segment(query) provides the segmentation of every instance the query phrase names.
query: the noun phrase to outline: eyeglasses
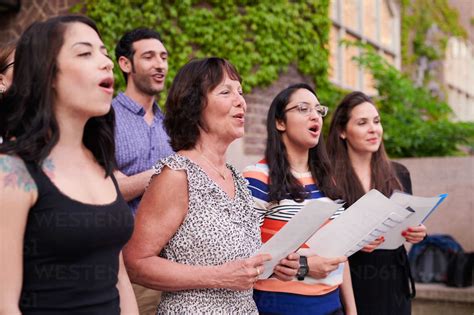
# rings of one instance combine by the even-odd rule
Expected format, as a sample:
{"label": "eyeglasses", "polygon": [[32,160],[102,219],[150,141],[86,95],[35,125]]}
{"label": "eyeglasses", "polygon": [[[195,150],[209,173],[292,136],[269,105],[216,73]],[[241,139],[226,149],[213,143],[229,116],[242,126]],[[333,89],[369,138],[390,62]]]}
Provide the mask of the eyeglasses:
{"label": "eyeglasses", "polygon": [[319,104],[315,106],[312,106],[306,103],[300,103],[296,105],[285,110],[284,113],[285,113],[292,110],[297,109],[300,114],[304,116],[308,116],[314,111],[318,113],[321,117],[325,117],[327,115],[328,111],[328,107],[323,105]]}
{"label": "eyeglasses", "polygon": [[11,62],[5,66],[5,67],[0,70],[0,73],[4,73],[8,68],[14,65],[14,61]]}

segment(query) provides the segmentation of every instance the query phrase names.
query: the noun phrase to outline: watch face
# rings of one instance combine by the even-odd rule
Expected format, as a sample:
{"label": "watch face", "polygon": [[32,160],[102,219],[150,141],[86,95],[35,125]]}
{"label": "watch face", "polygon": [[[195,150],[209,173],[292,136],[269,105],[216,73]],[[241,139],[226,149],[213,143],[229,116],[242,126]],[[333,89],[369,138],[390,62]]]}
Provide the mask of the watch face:
{"label": "watch face", "polygon": [[298,274],[302,276],[306,276],[308,272],[308,267],[300,267],[298,271]]}

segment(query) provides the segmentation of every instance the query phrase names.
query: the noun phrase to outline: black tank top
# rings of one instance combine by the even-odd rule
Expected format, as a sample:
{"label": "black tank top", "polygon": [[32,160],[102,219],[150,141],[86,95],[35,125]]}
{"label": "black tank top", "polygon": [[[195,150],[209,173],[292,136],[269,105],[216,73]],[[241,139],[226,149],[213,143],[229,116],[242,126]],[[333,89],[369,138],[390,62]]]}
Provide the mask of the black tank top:
{"label": "black tank top", "polygon": [[70,315],[81,314],[96,315],[120,314],[119,295],[116,286],[118,280],[119,254],[122,248],[131,236],[133,229],[133,217],[129,208],[120,194],[116,180],[112,177],[117,193],[117,198],[112,203],[105,205],[91,205],[76,201],[61,193],[58,189],[39,167],[31,163],[25,163],[38,188],[38,198],[28,215],[24,238],[23,269],[23,284],[20,301],[20,308],[23,315],[32,314],[65,314]]}

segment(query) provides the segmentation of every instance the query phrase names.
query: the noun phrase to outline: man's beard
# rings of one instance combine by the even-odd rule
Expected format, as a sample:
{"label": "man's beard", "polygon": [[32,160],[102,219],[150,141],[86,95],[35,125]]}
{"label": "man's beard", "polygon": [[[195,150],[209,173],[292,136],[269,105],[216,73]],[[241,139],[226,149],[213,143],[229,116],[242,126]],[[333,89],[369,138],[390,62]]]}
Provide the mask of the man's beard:
{"label": "man's beard", "polygon": [[157,88],[153,87],[153,83],[152,82],[153,78],[150,76],[146,74],[137,74],[133,65],[132,66],[132,74],[134,74],[134,81],[135,85],[139,91],[150,96],[154,96],[159,93],[163,90],[163,87],[159,88]]}

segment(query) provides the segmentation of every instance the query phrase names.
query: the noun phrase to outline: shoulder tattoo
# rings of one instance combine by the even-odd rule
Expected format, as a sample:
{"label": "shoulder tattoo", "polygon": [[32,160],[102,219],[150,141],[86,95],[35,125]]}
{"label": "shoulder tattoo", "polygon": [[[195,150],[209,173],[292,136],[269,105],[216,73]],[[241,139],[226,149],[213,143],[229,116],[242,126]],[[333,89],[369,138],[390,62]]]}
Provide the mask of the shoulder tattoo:
{"label": "shoulder tattoo", "polygon": [[28,172],[22,160],[17,157],[7,156],[0,156],[0,173],[3,173],[3,179],[1,184],[5,188],[10,187],[14,189],[20,189],[26,192],[37,190],[36,184]]}

